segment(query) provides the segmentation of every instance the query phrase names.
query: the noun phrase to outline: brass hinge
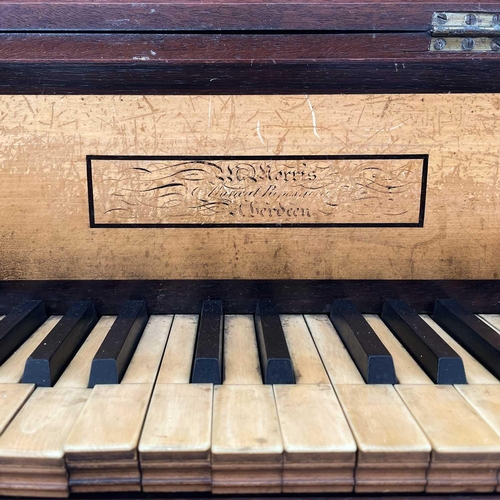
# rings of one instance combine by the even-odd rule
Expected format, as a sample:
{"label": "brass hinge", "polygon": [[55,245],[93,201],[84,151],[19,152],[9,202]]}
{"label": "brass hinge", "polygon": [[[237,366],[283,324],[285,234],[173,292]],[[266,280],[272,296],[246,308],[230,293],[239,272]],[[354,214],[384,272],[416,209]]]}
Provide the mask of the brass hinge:
{"label": "brass hinge", "polygon": [[468,12],[434,12],[432,19],[432,37],[430,45],[430,51],[443,52],[498,52],[500,55],[500,13]]}

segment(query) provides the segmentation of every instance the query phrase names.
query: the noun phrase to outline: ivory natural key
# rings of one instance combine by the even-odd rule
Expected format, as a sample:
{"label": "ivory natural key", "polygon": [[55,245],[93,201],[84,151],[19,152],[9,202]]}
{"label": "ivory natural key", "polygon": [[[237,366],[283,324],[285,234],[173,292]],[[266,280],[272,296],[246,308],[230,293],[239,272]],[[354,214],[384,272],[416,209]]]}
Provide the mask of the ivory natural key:
{"label": "ivory natural key", "polygon": [[70,486],[72,492],[129,491],[141,491],[141,479],[137,449],[151,395],[170,330],[173,316],[151,316],[124,376],[121,384],[101,385],[95,386],[83,411],[76,422],[64,446]]}
{"label": "ivory natural key", "polygon": [[283,445],[272,385],[223,385],[214,387],[212,442],[212,493],[281,493],[283,456]]}
{"label": "ivory natural key", "polygon": [[395,492],[423,492],[426,486],[426,474],[430,459],[431,445],[394,388],[388,385],[336,385],[335,389],[357,443],[358,451],[355,478],[355,491],[361,493],[376,492],[380,493]]}
{"label": "ivory natural key", "polygon": [[497,476],[500,460],[500,437],[473,409],[454,387],[440,386],[407,386],[399,385],[396,389],[432,444],[433,451],[429,470],[427,474],[427,483],[426,491],[433,493],[452,492],[493,492],[497,485]]}
{"label": "ivory natural key", "polygon": [[213,386],[209,384],[198,384],[179,383],[175,384],[156,384],[142,432],[139,447],[143,490],[147,492],[211,491],[212,487],[211,461]]}
{"label": "ivory natural key", "polygon": [[67,472],[64,457],[64,445],[91,392],[88,388],[38,388],[24,405],[0,437],[0,464],[2,471],[0,478],[0,493],[6,495],[53,497],[66,497],[69,493]]}

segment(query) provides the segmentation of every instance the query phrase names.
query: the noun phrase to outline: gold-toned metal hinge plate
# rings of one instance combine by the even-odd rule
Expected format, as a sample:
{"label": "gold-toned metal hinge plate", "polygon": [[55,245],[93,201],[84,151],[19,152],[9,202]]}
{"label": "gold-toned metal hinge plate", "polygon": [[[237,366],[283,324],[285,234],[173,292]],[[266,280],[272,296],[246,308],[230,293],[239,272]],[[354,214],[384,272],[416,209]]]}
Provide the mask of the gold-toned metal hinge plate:
{"label": "gold-toned metal hinge plate", "polygon": [[500,5],[498,13],[470,12],[434,12],[432,19],[432,34],[429,50],[435,52],[496,52],[500,54]]}
{"label": "gold-toned metal hinge plate", "polygon": [[498,13],[470,12],[434,12],[432,19],[432,36],[491,36],[500,35],[500,5]]}
{"label": "gold-toned metal hinge plate", "polygon": [[439,52],[497,52],[500,56],[500,37],[496,38],[490,37],[444,37],[442,38],[436,37],[431,38],[430,51]]}

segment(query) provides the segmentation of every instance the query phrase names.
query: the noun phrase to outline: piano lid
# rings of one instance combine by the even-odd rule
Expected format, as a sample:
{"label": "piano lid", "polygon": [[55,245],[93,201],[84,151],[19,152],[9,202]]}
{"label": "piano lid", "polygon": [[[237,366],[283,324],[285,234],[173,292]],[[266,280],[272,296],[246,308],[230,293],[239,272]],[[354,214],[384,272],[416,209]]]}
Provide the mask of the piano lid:
{"label": "piano lid", "polygon": [[[158,0],[143,2],[132,0],[5,0],[0,3],[0,31],[89,31],[122,32],[152,31],[157,32],[185,31],[189,32],[210,31],[343,31],[371,31],[424,32],[430,29],[433,12],[469,12],[478,10],[479,3],[470,1],[404,0],[298,0],[292,1],[268,0]],[[495,13],[500,10],[498,2],[491,0],[480,3],[480,11]]]}
{"label": "piano lid", "polygon": [[3,0],[0,4],[0,93],[9,93],[213,94],[264,93],[461,92],[498,92],[500,87],[500,7],[497,1],[487,0],[483,3],[424,0],[300,0],[291,2],[251,0],[157,0],[139,3],[134,0],[51,0],[47,1]]}

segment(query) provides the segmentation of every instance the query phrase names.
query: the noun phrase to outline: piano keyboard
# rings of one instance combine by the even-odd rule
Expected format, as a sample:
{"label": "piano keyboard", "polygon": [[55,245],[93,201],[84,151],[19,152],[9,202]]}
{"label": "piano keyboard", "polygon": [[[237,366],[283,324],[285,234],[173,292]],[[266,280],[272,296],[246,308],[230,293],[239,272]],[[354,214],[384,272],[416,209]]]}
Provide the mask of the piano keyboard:
{"label": "piano keyboard", "polygon": [[126,302],[118,316],[97,317],[91,302],[77,302],[65,316],[46,317],[43,302],[26,301],[0,321],[0,494],[15,496],[66,497],[69,493],[142,491],[149,492],[210,491],[214,493],[431,492],[498,492],[500,461],[500,315],[473,315],[454,301],[437,302],[433,318],[415,313],[402,301],[387,301],[381,315],[363,315],[348,301],[334,301],[330,315],[279,315],[272,303],[260,303],[255,315],[224,315],[221,301],[205,301],[200,315],[147,315],[144,301]]}

